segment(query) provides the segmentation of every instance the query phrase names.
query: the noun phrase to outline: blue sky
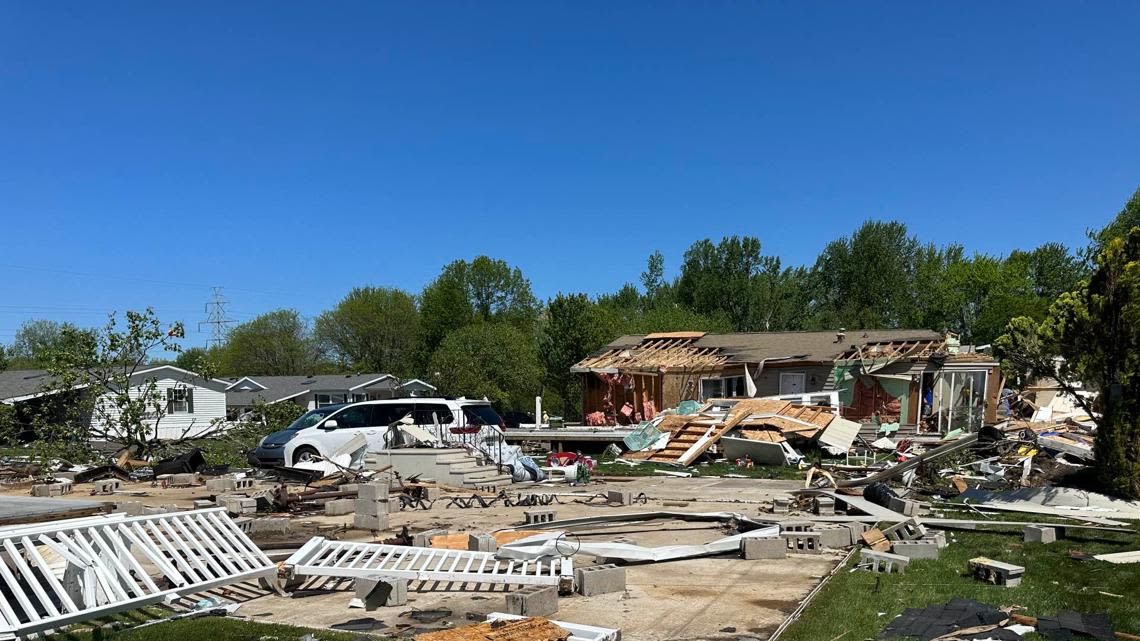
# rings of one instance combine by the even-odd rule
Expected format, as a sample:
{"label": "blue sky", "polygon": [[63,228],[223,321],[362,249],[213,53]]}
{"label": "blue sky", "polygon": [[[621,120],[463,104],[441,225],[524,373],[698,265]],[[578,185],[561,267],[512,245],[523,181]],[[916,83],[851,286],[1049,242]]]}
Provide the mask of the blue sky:
{"label": "blue sky", "polygon": [[867,218],[901,219],[924,240],[963,243],[972,250],[998,254],[1051,241],[1081,244],[1085,228],[1103,225],[1140,184],[1140,50],[1135,45],[1140,2],[871,3],[737,2],[405,2],[0,3],[0,342],[9,342],[21,321],[39,316],[95,325],[107,310],[154,305],[163,318],[187,320],[192,345],[206,338],[193,331],[213,285],[223,285],[238,321],[283,305],[316,315],[357,284],[391,285],[417,291],[451,260],[486,253],[520,266],[543,298],[561,291],[608,292],[638,276],[650,251],[661,249],[671,274],[694,239],[749,233],[790,264],[811,263],[826,241],[850,232]]}

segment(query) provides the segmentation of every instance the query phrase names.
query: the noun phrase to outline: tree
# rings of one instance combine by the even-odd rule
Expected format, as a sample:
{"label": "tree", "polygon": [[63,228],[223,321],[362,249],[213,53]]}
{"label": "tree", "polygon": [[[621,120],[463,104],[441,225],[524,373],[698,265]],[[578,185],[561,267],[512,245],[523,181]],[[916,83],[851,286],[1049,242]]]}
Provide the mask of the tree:
{"label": "tree", "polygon": [[[1097,425],[1095,444],[1096,472],[1100,481],[1109,492],[1131,499],[1140,498],[1140,227],[1133,227],[1125,236],[1107,235],[1094,260],[1094,270],[1088,282],[1058,298],[1042,322],[1023,316],[1012,319],[995,346],[1009,375],[1029,378],[1046,377],[1055,379],[1063,389],[1076,397],[1083,408],[1095,418]],[[1099,391],[1100,415],[1094,414],[1090,403],[1077,393],[1079,383]]]}
{"label": "tree", "polygon": [[220,367],[226,375],[308,375],[324,369],[324,362],[319,348],[312,336],[309,326],[296,310],[282,309],[261,315],[232,329],[220,354]]}
{"label": "tree", "polygon": [[158,426],[167,413],[167,397],[155,378],[139,378],[150,354],[181,352],[179,341],[185,336],[181,322],[164,326],[149,307],[143,312],[127,311],[122,327],[113,313],[100,331],[81,330],[71,326],[63,326],[47,358],[46,369],[51,376],[45,384],[45,402],[37,418],[37,429],[40,440],[50,444],[69,444],[85,449],[93,441],[103,441],[130,446],[139,456],[152,451],[158,444]]}
{"label": "tree", "polygon": [[1112,240],[1125,237],[1132,228],[1140,225],[1140,189],[1137,189],[1126,203],[1123,209],[1115,216],[1113,220],[1098,232],[1091,234],[1093,243],[1089,251],[1089,258],[1093,257],[1099,250],[1103,246]]}
{"label": "tree", "polygon": [[60,347],[65,331],[78,331],[74,325],[43,319],[25,321],[17,331],[8,354],[12,367],[19,369],[42,369],[46,367],[53,351]]}
{"label": "tree", "polygon": [[[547,386],[553,390],[559,399],[566,401],[576,394],[580,376],[570,372],[570,368],[588,354],[600,348],[615,337],[612,320],[601,307],[590,300],[585,293],[565,295],[560,293],[548,303],[544,322],[540,331],[538,345],[540,359],[545,372],[543,379]],[[577,418],[578,405],[571,403],[562,408],[563,415]]]}
{"label": "tree", "polygon": [[217,375],[219,370],[217,362],[218,356],[215,350],[211,350],[201,347],[193,347],[182,350],[174,360],[173,365],[180,368],[197,374],[206,378],[211,378]]}
{"label": "tree", "polygon": [[321,314],[315,322],[315,336],[339,361],[341,365],[359,371],[386,373],[404,376],[414,371],[412,361],[419,324],[419,313],[414,297],[400,289],[366,287],[354,289],[332,309]]}
{"label": "tree", "polygon": [[542,370],[532,336],[506,323],[489,323],[479,322],[460,329],[447,336],[432,357],[429,369],[433,381],[443,394],[487,398],[500,410],[532,408],[534,398],[540,390]]}
{"label": "tree", "polygon": [[677,298],[681,304],[696,312],[708,315],[724,313],[736,331],[757,331],[782,328],[772,326],[771,307],[775,302],[774,296],[781,290],[780,280],[783,274],[779,258],[761,255],[761,244],[757,238],[732,236],[723,239],[715,246],[709,238],[696,242],[685,252],[677,287]]}
{"label": "tree", "polygon": [[664,255],[659,251],[655,251],[648,257],[646,270],[641,275],[641,281],[643,286],[644,296],[649,307],[655,304],[666,286],[664,278]]}

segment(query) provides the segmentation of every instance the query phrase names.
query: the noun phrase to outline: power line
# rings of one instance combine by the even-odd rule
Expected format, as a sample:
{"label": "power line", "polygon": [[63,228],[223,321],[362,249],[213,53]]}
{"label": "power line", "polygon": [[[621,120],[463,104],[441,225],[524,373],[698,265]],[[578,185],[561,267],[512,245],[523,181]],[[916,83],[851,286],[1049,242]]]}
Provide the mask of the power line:
{"label": "power line", "polygon": [[226,327],[234,322],[226,316],[226,305],[230,302],[222,296],[222,286],[216,286],[211,288],[213,293],[212,300],[206,304],[207,320],[198,323],[200,333],[203,325],[212,325],[211,337],[207,342],[207,347],[221,347],[225,341],[226,333]]}

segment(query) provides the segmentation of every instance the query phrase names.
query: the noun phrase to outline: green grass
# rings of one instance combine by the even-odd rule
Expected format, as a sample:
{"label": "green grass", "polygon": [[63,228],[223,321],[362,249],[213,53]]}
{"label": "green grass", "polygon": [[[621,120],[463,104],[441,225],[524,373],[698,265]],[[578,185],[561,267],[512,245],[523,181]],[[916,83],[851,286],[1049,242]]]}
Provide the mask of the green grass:
{"label": "green grass", "polygon": [[691,473],[695,476],[723,476],[727,474],[735,474],[751,478],[772,479],[804,479],[806,472],[790,466],[755,466],[751,468],[743,468],[724,462],[682,468],[677,466],[649,463],[633,466],[610,461],[599,462],[592,475],[639,477],[639,476],[658,476],[655,470],[679,471]]}
{"label": "green grass", "polygon": [[219,617],[208,616],[194,619],[175,620],[139,628],[95,632],[89,631],[75,632],[58,635],[51,638],[74,641],[166,641],[173,639],[184,641],[297,641],[302,637],[311,634],[319,641],[354,641],[362,638],[371,639],[381,639],[356,632],[342,632],[321,630]]}
{"label": "green grass", "polygon": [[[887,575],[841,569],[815,598],[799,619],[780,637],[781,641],[857,641],[875,638],[893,617],[907,608],[943,603],[955,597],[969,598],[999,607],[1017,605],[1026,608],[1018,612],[1033,616],[1052,615],[1063,609],[1107,613],[1118,631],[1140,633],[1140,564],[1116,565],[1099,561],[1081,561],[1069,557],[1070,549],[1092,554],[1140,549],[1140,535],[1070,531],[1067,537],[1051,544],[1023,544],[1020,528],[1011,528],[1008,533],[956,531],[938,560],[911,561],[905,575]],[[965,575],[967,561],[980,555],[1027,568],[1021,586],[1010,588],[989,585]],[[1003,515],[1001,520],[1022,520],[1010,515]],[[849,564],[858,562],[858,552]],[[1040,638],[1031,634],[1024,639]],[[1103,592],[1122,596],[1107,596]]]}

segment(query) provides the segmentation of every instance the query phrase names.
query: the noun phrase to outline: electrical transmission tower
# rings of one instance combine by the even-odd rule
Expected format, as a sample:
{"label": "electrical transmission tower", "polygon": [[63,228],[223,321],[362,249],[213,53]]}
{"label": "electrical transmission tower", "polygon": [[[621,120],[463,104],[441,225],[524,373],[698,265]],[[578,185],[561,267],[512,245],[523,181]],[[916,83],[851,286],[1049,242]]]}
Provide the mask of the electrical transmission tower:
{"label": "electrical transmission tower", "polygon": [[207,319],[198,323],[198,329],[201,333],[203,325],[211,326],[211,337],[207,342],[207,347],[221,347],[225,340],[226,327],[234,322],[226,317],[226,305],[230,302],[221,294],[222,286],[212,287],[212,300],[206,304]]}

